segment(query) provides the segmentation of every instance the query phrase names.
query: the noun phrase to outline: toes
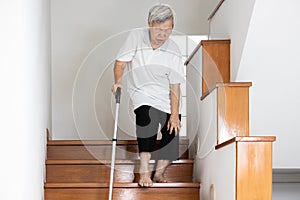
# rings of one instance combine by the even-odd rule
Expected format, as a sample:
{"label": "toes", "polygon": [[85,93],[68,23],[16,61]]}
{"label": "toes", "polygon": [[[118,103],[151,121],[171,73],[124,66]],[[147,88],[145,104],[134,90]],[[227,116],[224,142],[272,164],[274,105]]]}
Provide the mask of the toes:
{"label": "toes", "polygon": [[164,175],[158,175],[154,176],[154,179],[153,180],[158,183],[167,183],[167,180],[162,176]]}
{"label": "toes", "polygon": [[139,186],[142,187],[151,187],[153,184],[152,180],[151,182],[139,182]]}
{"label": "toes", "polygon": [[144,185],[144,187],[151,187],[153,184],[151,180],[150,182],[146,182]]}
{"label": "toes", "polygon": [[148,177],[143,177],[145,178],[141,178],[138,184],[140,185],[138,186],[145,187],[151,187],[153,184],[152,180]]}

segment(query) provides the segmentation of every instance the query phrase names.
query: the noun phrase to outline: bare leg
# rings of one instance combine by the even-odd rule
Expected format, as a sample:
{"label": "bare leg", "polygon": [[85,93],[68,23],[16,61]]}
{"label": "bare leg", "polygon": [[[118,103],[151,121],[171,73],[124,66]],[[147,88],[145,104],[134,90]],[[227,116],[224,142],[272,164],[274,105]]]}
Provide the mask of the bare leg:
{"label": "bare leg", "polygon": [[158,161],[155,174],[154,177],[153,181],[154,180],[156,182],[163,183],[167,182],[165,178],[164,179],[164,174],[166,169],[170,162],[169,160],[158,160]]}
{"label": "bare leg", "polygon": [[150,187],[154,184],[153,183],[151,179],[151,173],[149,167],[149,162],[151,157],[151,153],[146,152],[142,152],[141,154],[140,152],[140,167],[139,172],[140,176],[139,185],[142,187]]}

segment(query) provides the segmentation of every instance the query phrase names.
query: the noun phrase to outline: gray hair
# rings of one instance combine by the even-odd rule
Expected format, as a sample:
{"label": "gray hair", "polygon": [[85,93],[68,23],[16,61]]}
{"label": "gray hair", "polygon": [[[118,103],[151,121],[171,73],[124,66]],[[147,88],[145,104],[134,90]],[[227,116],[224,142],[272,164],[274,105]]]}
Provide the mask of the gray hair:
{"label": "gray hair", "polygon": [[148,19],[151,26],[154,23],[163,23],[168,20],[172,19],[173,21],[173,27],[174,25],[174,20],[175,16],[174,12],[170,6],[166,4],[160,4],[153,6],[149,11]]}

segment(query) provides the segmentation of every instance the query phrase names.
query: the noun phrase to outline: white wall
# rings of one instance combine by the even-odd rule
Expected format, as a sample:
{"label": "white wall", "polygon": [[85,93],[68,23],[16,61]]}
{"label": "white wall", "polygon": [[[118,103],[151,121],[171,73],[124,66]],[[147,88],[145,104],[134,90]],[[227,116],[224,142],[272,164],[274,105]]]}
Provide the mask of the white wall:
{"label": "white wall", "polygon": [[231,56],[230,60],[231,64],[231,81],[234,81],[236,78],[242,55],[243,54],[244,44],[246,40],[249,25],[252,14],[254,3],[255,5],[255,0],[239,1],[241,0],[229,0],[224,2],[219,10],[211,21],[211,26],[210,39],[231,39]]}
{"label": "white wall", "polygon": [[0,30],[1,34],[0,39],[0,92],[1,90],[0,117],[1,122],[0,129],[1,135],[0,156],[1,160],[0,173],[0,199],[27,200],[39,200],[43,199],[43,191],[45,160],[45,150],[46,128],[50,126],[50,9],[50,5],[48,0],[10,0],[0,2]]}
{"label": "white wall", "polygon": [[[235,195],[236,163],[236,145],[237,144],[233,143],[215,151],[216,142],[217,138],[217,90],[213,90],[212,93],[199,103],[200,121],[198,136],[199,138],[199,151],[195,158],[195,162],[194,166],[195,170],[194,176],[195,180],[201,182],[200,199],[206,200],[210,199],[214,199],[213,196],[216,196],[216,199],[220,199],[229,200],[235,199]],[[212,187],[214,188],[212,191]]]}
{"label": "white wall", "polygon": [[196,174],[196,180],[201,183],[200,194],[200,200],[206,200],[215,199],[212,197],[216,196],[215,200],[234,200],[236,191],[236,170],[235,172],[236,166],[236,143],[232,143],[220,149],[216,150],[213,149],[209,155],[200,159],[196,156],[195,162],[195,166],[198,170]]}
{"label": "white wall", "polygon": [[[251,129],[253,134],[266,135],[277,135],[277,140],[274,144],[274,168],[300,168],[300,160],[288,155],[292,152],[299,152],[300,148],[299,143],[300,137],[297,132],[300,128],[299,120],[300,116],[300,82],[298,75],[300,71],[299,67],[300,59],[299,55],[300,49],[300,42],[298,38],[300,34],[299,17],[300,2],[295,0],[290,0],[282,2],[280,1],[275,2],[270,0],[256,2],[252,20],[249,29],[248,36],[237,79],[242,80],[253,80],[253,86],[251,89]],[[268,11],[266,16],[266,8]]]}
{"label": "white wall", "polygon": [[[202,73],[202,50],[198,50],[192,58],[186,67],[186,82],[187,104],[187,134],[190,142],[197,140],[197,136],[199,132],[200,117],[200,102],[202,83],[201,75]],[[200,43],[201,39],[207,39],[205,36],[203,37],[197,37],[197,39],[194,37],[188,37],[188,54],[191,55],[194,50]],[[190,156],[193,157],[197,148],[198,147],[190,146]]]}
{"label": "white wall", "polygon": [[[114,101],[110,91],[111,86],[113,82],[113,75],[112,71],[114,58],[125,37],[128,30],[138,27],[145,27],[147,24],[147,14],[149,8],[156,3],[161,2],[170,4],[174,9],[176,13],[176,18],[175,29],[177,34],[204,34],[208,32],[207,21],[207,17],[212,9],[212,5],[216,5],[216,0],[212,1],[208,0],[190,0],[186,1],[176,0],[170,0],[160,1],[154,0],[148,1],[132,0],[128,1],[104,0],[79,0],[75,1],[65,0],[51,0],[52,50],[52,107],[53,125],[52,127],[53,139],[111,139],[114,117]],[[123,95],[121,104],[120,123],[120,138],[134,136],[133,114],[128,112],[129,98]]]}

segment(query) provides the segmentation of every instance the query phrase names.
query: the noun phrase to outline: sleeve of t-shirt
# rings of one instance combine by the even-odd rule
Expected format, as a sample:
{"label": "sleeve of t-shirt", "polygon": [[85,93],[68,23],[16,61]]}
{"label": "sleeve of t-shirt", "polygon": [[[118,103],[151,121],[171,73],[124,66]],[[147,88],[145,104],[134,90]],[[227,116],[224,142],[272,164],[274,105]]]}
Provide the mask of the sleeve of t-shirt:
{"label": "sleeve of t-shirt", "polygon": [[120,49],[117,56],[116,60],[126,62],[131,62],[136,52],[137,44],[137,35],[135,30],[132,31],[130,31],[127,37],[127,38]]}
{"label": "sleeve of t-shirt", "polygon": [[170,73],[168,77],[169,79],[170,84],[173,84],[184,83],[185,81],[184,66],[180,52],[177,52],[176,55],[173,56],[173,60],[171,64],[172,67]]}

